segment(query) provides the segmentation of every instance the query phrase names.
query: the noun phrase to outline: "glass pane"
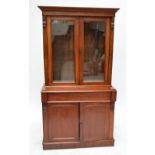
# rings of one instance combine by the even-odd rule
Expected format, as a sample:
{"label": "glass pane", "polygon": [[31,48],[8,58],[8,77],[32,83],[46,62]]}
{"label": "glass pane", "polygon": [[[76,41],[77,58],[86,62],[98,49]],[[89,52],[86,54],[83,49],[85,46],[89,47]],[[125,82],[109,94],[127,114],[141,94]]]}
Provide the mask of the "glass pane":
{"label": "glass pane", "polygon": [[70,21],[52,20],[52,63],[53,69],[52,67],[53,75],[53,82],[72,82],[76,81],[74,79],[74,23]]}
{"label": "glass pane", "polygon": [[84,25],[84,59],[83,74],[83,78],[84,82],[103,82],[104,80],[104,70],[105,52],[105,23],[102,21],[97,22],[92,21],[88,22],[85,22]]}

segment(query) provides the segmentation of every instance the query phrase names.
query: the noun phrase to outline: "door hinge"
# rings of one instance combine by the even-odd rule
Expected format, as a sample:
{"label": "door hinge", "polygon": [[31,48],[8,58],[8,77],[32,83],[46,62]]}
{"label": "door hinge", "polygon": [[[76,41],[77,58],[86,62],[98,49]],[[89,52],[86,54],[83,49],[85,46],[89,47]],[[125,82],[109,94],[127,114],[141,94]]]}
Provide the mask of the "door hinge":
{"label": "door hinge", "polygon": [[46,28],[47,24],[46,18],[44,16],[43,18],[43,28]]}
{"label": "door hinge", "polygon": [[113,31],[114,27],[114,16],[111,20],[111,28]]}
{"label": "door hinge", "polygon": [[46,112],[47,108],[47,104],[43,104],[42,107],[43,112]]}
{"label": "door hinge", "polygon": [[115,105],[113,101],[111,104],[110,102],[110,108],[113,112],[114,111],[114,107]]}

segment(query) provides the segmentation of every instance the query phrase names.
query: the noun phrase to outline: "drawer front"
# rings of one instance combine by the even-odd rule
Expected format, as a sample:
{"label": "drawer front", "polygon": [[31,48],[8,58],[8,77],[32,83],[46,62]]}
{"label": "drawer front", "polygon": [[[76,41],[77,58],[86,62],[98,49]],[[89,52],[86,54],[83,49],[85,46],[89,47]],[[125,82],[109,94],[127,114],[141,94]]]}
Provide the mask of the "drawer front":
{"label": "drawer front", "polygon": [[47,95],[47,99],[48,103],[50,101],[75,101],[79,102],[84,101],[108,101],[106,102],[110,101],[111,97],[111,93],[109,92],[101,93],[103,92],[97,93],[99,92],[95,93],[96,92],[92,93],[88,92],[90,93],[50,93]]}

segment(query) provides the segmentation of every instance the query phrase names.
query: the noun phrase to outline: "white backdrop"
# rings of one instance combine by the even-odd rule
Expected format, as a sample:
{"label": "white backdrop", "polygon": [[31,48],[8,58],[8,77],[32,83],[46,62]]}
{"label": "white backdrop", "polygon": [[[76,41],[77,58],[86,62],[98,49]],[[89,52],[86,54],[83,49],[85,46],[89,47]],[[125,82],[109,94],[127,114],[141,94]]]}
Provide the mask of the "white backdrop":
{"label": "white backdrop", "polygon": [[[95,1],[85,0],[86,1],[80,0],[55,0],[51,1],[47,0],[34,0],[30,2],[30,11],[29,15],[30,23],[30,70],[29,68],[30,74],[30,94],[31,116],[30,143],[30,149],[31,155],[58,154],[64,154],[68,155],[69,154],[73,154],[77,155],[79,154],[83,155],[88,154],[92,155],[97,154],[101,154],[106,153],[106,155],[124,155],[125,147],[125,136],[124,117],[125,108],[124,110],[125,104],[125,4],[124,0],[108,0],[110,1],[102,0]],[[44,82],[43,59],[43,49],[42,26],[42,16],[41,12],[37,6],[39,5],[58,6],[93,7],[116,7],[121,9],[116,13],[115,23],[114,46],[113,71],[113,76],[112,83],[114,87],[118,90],[118,94],[115,109],[115,127],[114,136],[116,140],[115,147],[103,148],[97,148],[75,149],[65,150],[47,151],[43,151],[41,143],[42,141],[42,116],[40,95],[40,91],[42,86]]]}
{"label": "white backdrop", "polygon": [[[154,95],[155,79],[155,60],[155,47],[154,43],[155,29],[155,17],[154,0],[126,0],[126,9],[124,6],[124,0],[110,0],[106,1],[96,0],[97,1],[91,0],[80,1],[72,0],[69,1],[65,0],[55,0],[30,1],[30,8],[27,0],[6,0],[4,1],[0,1],[0,19],[1,24],[0,33],[0,97],[1,104],[0,109],[0,154],[5,154],[28,155],[29,153],[32,155],[72,155],[70,154],[81,155],[85,154],[92,155],[96,154],[109,155],[137,155],[135,154],[146,155],[155,154],[154,144],[155,134],[155,99]],[[36,7],[36,5],[53,5],[64,5],[64,1],[67,6],[81,6],[108,7],[119,7],[122,9],[116,14],[115,35],[114,60],[113,77],[113,84],[118,90],[118,99],[116,103],[115,124],[115,133],[116,143],[115,147],[109,148],[97,148],[79,149],[43,151],[41,147],[42,135],[42,122],[40,96],[39,89],[40,91],[43,81],[43,68],[42,49],[41,12]],[[29,121],[30,123],[30,137],[29,134]],[[126,38],[124,31],[126,26]],[[126,74],[126,83],[124,79]],[[126,90],[126,98],[125,95],[124,90]],[[123,108],[125,104],[127,108]],[[31,77],[28,79],[28,74]],[[30,102],[30,109],[28,106]],[[30,50],[29,47],[29,41],[30,43]],[[124,125],[126,129],[124,131]],[[126,140],[124,142],[124,136]]]}

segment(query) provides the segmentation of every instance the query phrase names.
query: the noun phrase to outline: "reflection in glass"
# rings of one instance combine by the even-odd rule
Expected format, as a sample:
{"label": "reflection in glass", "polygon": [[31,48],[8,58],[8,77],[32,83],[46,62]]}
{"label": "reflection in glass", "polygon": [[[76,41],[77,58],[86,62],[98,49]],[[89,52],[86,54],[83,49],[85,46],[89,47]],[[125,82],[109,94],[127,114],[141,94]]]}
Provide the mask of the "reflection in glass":
{"label": "reflection in glass", "polygon": [[53,20],[52,23],[52,62],[53,70],[52,68],[53,74],[53,82],[74,82],[74,23],[70,21],[63,21]]}
{"label": "reflection in glass", "polygon": [[103,82],[104,80],[104,70],[105,52],[105,23],[103,22],[94,22],[90,21],[92,22],[85,22],[84,25],[84,55],[83,78],[84,82]]}

